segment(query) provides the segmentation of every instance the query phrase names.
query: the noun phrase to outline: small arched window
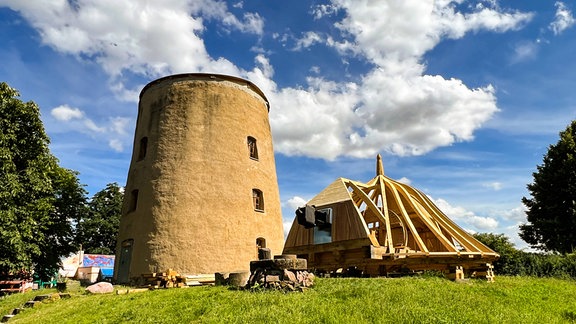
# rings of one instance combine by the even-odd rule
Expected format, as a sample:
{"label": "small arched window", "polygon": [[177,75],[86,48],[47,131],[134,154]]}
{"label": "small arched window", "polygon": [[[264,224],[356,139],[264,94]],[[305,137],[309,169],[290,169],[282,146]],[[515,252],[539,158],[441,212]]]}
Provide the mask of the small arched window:
{"label": "small arched window", "polygon": [[128,212],[132,212],[136,210],[137,208],[139,192],[139,190],[135,189],[136,190],[132,190],[130,196],[130,203]]}
{"label": "small arched window", "polygon": [[250,158],[256,160],[258,160],[258,155],[257,142],[255,138],[250,136],[247,137],[247,142],[249,153]]}
{"label": "small arched window", "polygon": [[252,191],[252,195],[253,199],[254,209],[257,211],[263,212],[264,210],[264,199],[262,191],[258,189],[253,189]]}
{"label": "small arched window", "polygon": [[256,240],[256,244],[258,248],[266,248],[266,239],[262,237],[258,237]]}
{"label": "small arched window", "polygon": [[147,153],[147,144],[148,140],[147,137],[142,137],[139,144],[139,150],[138,157],[137,161],[140,161],[144,159]]}

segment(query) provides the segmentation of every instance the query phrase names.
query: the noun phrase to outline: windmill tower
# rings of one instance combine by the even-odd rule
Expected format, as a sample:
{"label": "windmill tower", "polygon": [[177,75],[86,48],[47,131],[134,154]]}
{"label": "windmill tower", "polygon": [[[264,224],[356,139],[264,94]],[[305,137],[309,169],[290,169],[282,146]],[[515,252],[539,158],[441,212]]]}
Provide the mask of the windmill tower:
{"label": "windmill tower", "polygon": [[258,248],[265,247],[278,254],[283,250],[283,230],[279,194],[268,114],[269,104],[261,90],[247,80],[229,76],[212,74],[181,74],[162,78],[147,84],[141,92],[132,158],[125,190],[125,197],[119,233],[115,270],[115,281],[122,283],[129,282],[145,273],[161,272],[171,268],[182,274],[204,274],[235,271],[248,269],[250,261],[258,258]]}
{"label": "windmill tower", "polygon": [[300,257],[308,259],[309,267],[331,271],[341,268],[356,267],[371,275],[386,274],[400,269],[419,270],[432,269],[450,271],[458,267],[469,273],[476,271],[491,276],[491,262],[496,260],[499,256],[453,222],[424,194],[410,186],[385,177],[381,156],[377,155],[376,176],[366,183],[340,178],[331,184],[306,204],[306,208],[299,209],[285,243],[284,253],[296,254]]}

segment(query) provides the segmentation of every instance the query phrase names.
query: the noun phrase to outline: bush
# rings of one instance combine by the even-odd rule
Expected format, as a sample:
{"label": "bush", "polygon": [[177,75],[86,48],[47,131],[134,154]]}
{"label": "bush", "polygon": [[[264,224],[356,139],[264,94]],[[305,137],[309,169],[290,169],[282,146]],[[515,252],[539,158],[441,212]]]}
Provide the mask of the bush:
{"label": "bush", "polygon": [[473,236],[481,242],[496,252],[500,254],[500,258],[493,263],[496,274],[505,275],[545,277],[570,278],[576,279],[576,254],[574,253],[565,255],[549,253],[539,253],[527,252],[516,249],[510,239],[503,234],[482,233],[478,233]]}

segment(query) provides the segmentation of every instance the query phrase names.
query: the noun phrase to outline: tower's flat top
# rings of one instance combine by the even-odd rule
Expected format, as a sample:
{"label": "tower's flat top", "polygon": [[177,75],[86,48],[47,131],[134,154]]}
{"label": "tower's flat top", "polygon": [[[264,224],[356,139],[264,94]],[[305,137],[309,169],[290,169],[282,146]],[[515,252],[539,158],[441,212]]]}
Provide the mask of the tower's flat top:
{"label": "tower's flat top", "polygon": [[224,80],[245,85],[246,85],[263,98],[269,108],[269,102],[267,98],[260,88],[250,81],[239,77],[221,74],[209,73],[185,73],[181,74],[176,74],[163,77],[150,82],[141,90],[140,95],[140,99],[144,92],[150,87],[154,85],[167,80],[184,79],[191,79],[220,81]]}

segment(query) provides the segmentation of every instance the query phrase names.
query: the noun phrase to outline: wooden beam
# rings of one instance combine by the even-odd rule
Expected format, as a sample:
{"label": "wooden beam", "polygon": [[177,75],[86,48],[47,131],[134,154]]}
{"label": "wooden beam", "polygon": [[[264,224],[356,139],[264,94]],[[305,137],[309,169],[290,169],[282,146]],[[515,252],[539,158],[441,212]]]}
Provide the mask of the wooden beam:
{"label": "wooden beam", "polygon": [[385,219],[386,237],[388,253],[394,253],[395,251],[393,245],[392,235],[387,201],[385,191],[385,182],[383,176],[378,176],[378,185],[382,202],[382,213]]}
{"label": "wooden beam", "polygon": [[421,251],[426,252],[430,252],[422,240],[410,218],[402,202],[398,192],[394,183],[388,182],[389,186],[388,187],[398,203],[398,207],[399,207],[402,215],[412,234],[415,239],[417,244]]}
{"label": "wooden beam", "polygon": [[462,229],[456,224],[453,222],[431,202],[429,198],[418,191],[412,188],[412,191],[421,198],[423,202],[427,204],[427,206],[431,211],[435,213],[436,218],[441,222],[444,227],[454,238],[458,240],[461,245],[470,252],[478,251],[481,252],[490,252],[492,251],[483,245],[481,246],[485,248],[481,248],[473,242],[475,241],[481,244],[480,242],[474,239],[469,241],[469,236],[471,239],[471,235]]}
{"label": "wooden beam", "polygon": [[402,186],[398,186],[400,190],[400,194],[404,196],[408,202],[415,211],[419,211],[421,213],[415,212],[416,216],[424,222],[425,224],[433,233],[439,240],[445,248],[452,252],[456,252],[457,250],[453,243],[449,242],[447,238],[443,234],[440,229],[435,226],[431,221],[432,217],[428,213],[426,210],[422,210],[417,203],[414,202],[411,196],[406,189]]}
{"label": "wooden beam", "polygon": [[[387,222],[379,209],[363,190],[362,190],[353,182],[349,182],[349,185],[353,188],[353,192],[359,196],[362,202],[364,202],[367,206],[367,208],[374,212],[379,219],[383,222]],[[368,232],[369,236],[373,242],[373,245],[380,246],[379,242],[377,241],[375,237],[371,236],[368,228],[367,227],[365,219],[359,214],[359,216],[362,220]],[[356,205],[358,212],[358,206]]]}

